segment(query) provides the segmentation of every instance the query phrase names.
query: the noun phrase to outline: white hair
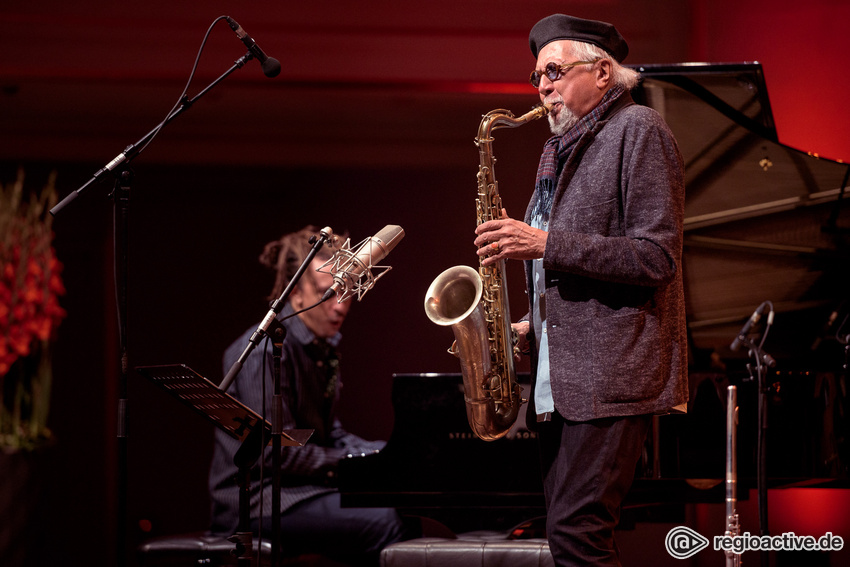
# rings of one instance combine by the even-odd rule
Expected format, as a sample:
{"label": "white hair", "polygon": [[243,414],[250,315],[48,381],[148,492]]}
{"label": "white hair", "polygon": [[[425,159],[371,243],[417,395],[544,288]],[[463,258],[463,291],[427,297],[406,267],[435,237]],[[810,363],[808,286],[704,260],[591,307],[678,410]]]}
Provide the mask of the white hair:
{"label": "white hair", "polygon": [[605,59],[609,60],[612,66],[612,76],[615,85],[621,86],[624,90],[629,91],[636,87],[640,76],[638,72],[623,66],[614,59],[612,55],[603,49],[593,44],[570,40],[571,54],[580,60],[594,60]]}

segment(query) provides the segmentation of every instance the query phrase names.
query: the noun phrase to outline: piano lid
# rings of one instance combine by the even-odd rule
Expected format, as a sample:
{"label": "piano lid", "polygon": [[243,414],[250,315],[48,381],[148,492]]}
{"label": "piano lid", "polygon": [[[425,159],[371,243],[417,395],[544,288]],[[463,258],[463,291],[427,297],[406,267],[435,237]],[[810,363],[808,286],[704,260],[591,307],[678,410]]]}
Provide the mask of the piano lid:
{"label": "piano lid", "polygon": [[[734,356],[727,348],[746,319],[765,299],[773,302],[777,316],[764,347],[770,354],[808,364],[815,344],[828,343],[833,329],[824,328],[829,315],[848,297],[850,214],[844,192],[850,167],[846,164],[802,152],[779,142],[763,71],[760,63],[688,64],[634,66],[642,75],[642,84],[634,93],[636,100],[657,110],[673,130],[684,158],[686,170],[685,247],[683,263],[689,331],[697,356],[693,357],[697,367],[705,362],[699,353],[717,352],[721,357]],[[820,356],[820,362],[837,369],[842,361]]]}

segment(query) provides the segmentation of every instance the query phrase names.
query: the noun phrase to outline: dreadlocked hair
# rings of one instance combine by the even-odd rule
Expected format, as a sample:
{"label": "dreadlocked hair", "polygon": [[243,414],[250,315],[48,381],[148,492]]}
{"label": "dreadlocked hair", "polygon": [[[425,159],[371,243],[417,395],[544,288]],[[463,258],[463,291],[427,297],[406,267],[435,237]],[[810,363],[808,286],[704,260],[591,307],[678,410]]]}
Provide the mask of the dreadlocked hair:
{"label": "dreadlocked hair", "polygon": [[[287,234],[278,239],[266,244],[259,258],[259,262],[276,273],[274,286],[267,300],[273,300],[280,297],[313,247],[312,238],[317,237],[321,229],[314,225],[309,225],[298,231]],[[345,241],[348,235],[334,235],[334,237],[320,249],[315,257],[325,262],[332,257],[332,248]]]}

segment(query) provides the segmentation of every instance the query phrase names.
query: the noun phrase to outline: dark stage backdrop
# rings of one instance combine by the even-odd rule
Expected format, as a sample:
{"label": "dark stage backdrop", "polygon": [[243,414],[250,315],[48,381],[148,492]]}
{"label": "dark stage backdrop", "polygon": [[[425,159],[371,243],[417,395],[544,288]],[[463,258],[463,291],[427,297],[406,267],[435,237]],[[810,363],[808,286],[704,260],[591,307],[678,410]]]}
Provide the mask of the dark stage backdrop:
{"label": "dark stage backdrop", "polygon": [[[40,187],[50,170],[57,168],[60,196],[77,188],[123,147],[143,135],[161,118],[184,83],[202,31],[216,14],[230,13],[285,65],[278,82],[266,82],[253,62],[164,132],[137,161],[131,208],[129,348],[131,366],[182,362],[218,382],[221,350],[267,311],[266,296],[273,280],[255,262],[265,242],[310,223],[348,230],[357,242],[388,224],[400,224],[408,234],[387,260],[395,268],[352,310],[345,326],[343,420],[352,431],[368,437],[386,437],[394,421],[389,400],[392,372],[457,372],[458,364],[446,352],[452,333],[427,321],[421,304],[430,281],[447,266],[477,263],[472,244],[476,159],[472,141],[481,113],[500,106],[522,113],[535,101],[524,80],[534,63],[526,49],[527,30],[539,17],[562,10],[618,23],[632,46],[631,63],[762,61],[782,142],[847,161],[846,73],[835,73],[829,53],[842,53],[847,7],[839,2],[660,0],[650,10],[636,2],[513,2],[494,10],[493,2],[390,3],[366,12],[352,2],[247,4],[235,8],[228,2],[71,3],[50,1],[26,4],[14,1],[0,11],[6,31],[0,39],[0,178],[7,183],[21,163],[26,167],[29,187]],[[114,556],[116,489],[117,334],[112,267],[110,182],[90,188],[55,220],[56,246],[68,292],[62,303],[68,312],[57,341],[51,424],[57,440],[41,495],[39,545],[30,564],[112,565]],[[205,528],[208,517],[206,479],[213,427],[133,373],[129,379],[128,550],[145,537]],[[540,123],[496,135],[497,174],[509,213],[518,217],[525,208],[546,128]],[[195,85],[206,84],[243,52],[228,30],[215,34]],[[513,316],[523,314],[525,300],[519,263],[508,263]],[[828,504],[814,506],[800,518],[824,517]],[[634,546],[645,552],[646,536]]]}

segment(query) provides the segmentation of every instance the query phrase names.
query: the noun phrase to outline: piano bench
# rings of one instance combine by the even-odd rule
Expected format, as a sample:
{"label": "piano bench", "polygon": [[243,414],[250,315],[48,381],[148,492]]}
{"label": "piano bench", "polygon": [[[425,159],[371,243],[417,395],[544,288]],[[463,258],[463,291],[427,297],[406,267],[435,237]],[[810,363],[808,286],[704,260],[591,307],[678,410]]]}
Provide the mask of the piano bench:
{"label": "piano bench", "polygon": [[381,567],[456,567],[462,565],[474,565],[484,567],[554,567],[554,562],[546,539],[539,538],[510,540],[503,536],[497,539],[490,537],[484,538],[469,534],[460,534],[457,539],[426,537],[404,541],[387,546],[381,553],[380,562]]}
{"label": "piano bench", "polygon": [[[183,567],[202,566],[206,567],[237,566],[237,559],[232,552],[236,545],[223,536],[217,536],[202,532],[192,533],[159,537],[143,542],[137,550],[138,563],[139,567]],[[339,563],[318,555],[309,554],[295,557],[281,557],[280,565],[284,567],[340,567]],[[271,564],[271,543],[264,537],[260,554],[260,563],[253,559],[251,565],[267,566]],[[256,556],[258,539],[254,536],[253,543]]]}

